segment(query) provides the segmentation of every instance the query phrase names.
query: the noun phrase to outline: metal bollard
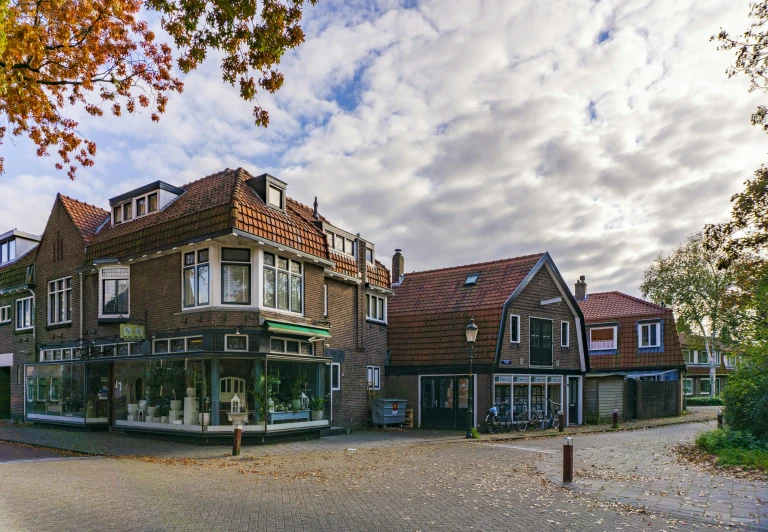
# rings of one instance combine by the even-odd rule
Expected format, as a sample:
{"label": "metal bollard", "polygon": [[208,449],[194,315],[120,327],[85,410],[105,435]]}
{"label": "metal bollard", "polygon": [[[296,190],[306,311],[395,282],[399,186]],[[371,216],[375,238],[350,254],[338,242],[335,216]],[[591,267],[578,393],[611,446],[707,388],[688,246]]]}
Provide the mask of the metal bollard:
{"label": "metal bollard", "polygon": [[717,425],[719,429],[722,429],[723,427],[723,414],[722,410],[719,410],[717,414]]}
{"label": "metal bollard", "polygon": [[558,413],[559,428],[559,432],[563,432],[564,431],[565,419],[564,413],[562,411]]}
{"label": "metal bollard", "polygon": [[613,411],[613,419],[612,428],[618,428],[619,423],[618,418],[618,411],[619,410],[615,409]]}
{"label": "metal bollard", "polygon": [[573,442],[571,437],[566,437],[563,448],[563,483],[573,483]]}
{"label": "metal bollard", "polygon": [[241,421],[235,424],[233,435],[233,443],[232,456],[239,456],[241,449],[241,444],[243,425]]}

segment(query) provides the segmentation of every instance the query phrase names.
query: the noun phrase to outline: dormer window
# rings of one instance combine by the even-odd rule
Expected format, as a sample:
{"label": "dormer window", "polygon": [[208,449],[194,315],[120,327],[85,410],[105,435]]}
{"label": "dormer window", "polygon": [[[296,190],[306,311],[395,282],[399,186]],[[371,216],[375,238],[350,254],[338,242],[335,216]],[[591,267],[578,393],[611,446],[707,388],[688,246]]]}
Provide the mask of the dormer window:
{"label": "dormer window", "polygon": [[123,219],[124,221],[128,221],[132,219],[132,202],[130,202],[123,205]]}
{"label": "dormer window", "polygon": [[12,261],[16,259],[16,242],[14,238],[1,244],[0,245],[0,251],[1,263],[4,264]]}
{"label": "dormer window", "polygon": [[467,277],[465,281],[464,286],[467,286],[476,285],[479,277],[479,273],[470,273]]}
{"label": "dormer window", "polygon": [[149,205],[148,212],[153,212],[157,210],[158,208],[158,197],[157,193],[153,193],[155,194],[150,194],[148,197],[148,201]]}
{"label": "dormer window", "polygon": [[268,204],[279,209],[283,210],[283,191],[280,189],[271,185],[268,188],[268,195],[267,193]]}
{"label": "dormer window", "polygon": [[366,261],[372,264],[374,263],[374,252],[372,248],[366,248],[365,257],[366,255]]}
{"label": "dormer window", "polygon": [[659,347],[661,338],[660,329],[660,322],[653,322],[649,323],[641,323],[638,327],[639,348]]}
{"label": "dormer window", "polygon": [[342,253],[352,256],[354,256],[354,242],[353,240],[342,235],[331,231],[326,231],[329,248]]}
{"label": "dormer window", "polygon": [[115,225],[139,218],[158,211],[173,201],[185,191],[161,181],[157,181],[111,199],[110,204],[112,208],[112,224]]}
{"label": "dormer window", "polygon": [[146,214],[146,198],[142,197],[144,198],[138,198],[136,201],[136,215],[139,216]]}
{"label": "dormer window", "polygon": [[119,206],[114,208],[113,213],[113,222],[114,224],[121,223],[122,221],[122,206]]}

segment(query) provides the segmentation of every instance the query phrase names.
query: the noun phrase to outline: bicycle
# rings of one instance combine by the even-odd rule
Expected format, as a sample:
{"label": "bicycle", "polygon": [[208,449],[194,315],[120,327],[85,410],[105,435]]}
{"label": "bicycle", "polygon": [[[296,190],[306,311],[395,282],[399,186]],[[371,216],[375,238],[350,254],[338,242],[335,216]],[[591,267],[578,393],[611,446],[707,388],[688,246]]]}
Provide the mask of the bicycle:
{"label": "bicycle", "polygon": [[511,418],[507,403],[498,403],[488,410],[486,418],[486,427],[489,434],[500,431],[502,427],[506,428],[507,432],[511,432]]}
{"label": "bicycle", "polygon": [[527,430],[529,422],[529,418],[528,414],[527,403],[523,401],[522,405],[515,405],[515,419],[513,423],[521,433]]}
{"label": "bicycle", "polygon": [[560,407],[561,405],[549,399],[549,414],[542,420],[541,427],[542,430],[546,430],[550,428],[559,428],[559,419]]}

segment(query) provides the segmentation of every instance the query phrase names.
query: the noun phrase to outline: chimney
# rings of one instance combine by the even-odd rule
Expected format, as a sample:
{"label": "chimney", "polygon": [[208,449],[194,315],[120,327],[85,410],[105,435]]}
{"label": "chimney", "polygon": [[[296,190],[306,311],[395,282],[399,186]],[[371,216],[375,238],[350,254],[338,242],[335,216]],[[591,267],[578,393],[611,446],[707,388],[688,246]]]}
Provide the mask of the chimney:
{"label": "chimney", "polygon": [[313,216],[316,221],[317,220],[319,219],[318,206],[317,196],[316,195],[314,201],[314,205]]}
{"label": "chimney", "polygon": [[404,273],[404,258],[401,252],[401,249],[396,249],[394,255],[392,259],[392,272],[391,270],[393,284],[399,284]]}
{"label": "chimney", "polygon": [[575,299],[578,301],[585,301],[587,298],[587,284],[585,280],[585,275],[581,275],[575,286]]}

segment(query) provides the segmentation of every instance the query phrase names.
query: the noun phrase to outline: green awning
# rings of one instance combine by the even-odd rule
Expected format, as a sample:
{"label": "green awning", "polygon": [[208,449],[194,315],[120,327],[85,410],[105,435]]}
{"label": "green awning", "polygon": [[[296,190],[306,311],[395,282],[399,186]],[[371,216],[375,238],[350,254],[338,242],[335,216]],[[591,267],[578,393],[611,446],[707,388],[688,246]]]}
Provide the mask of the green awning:
{"label": "green awning", "polygon": [[329,331],[327,329],[276,321],[265,320],[265,324],[269,332],[273,332],[287,334],[306,335],[306,336],[322,338],[331,338]]}

